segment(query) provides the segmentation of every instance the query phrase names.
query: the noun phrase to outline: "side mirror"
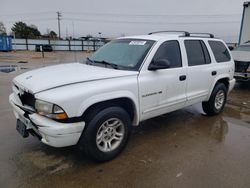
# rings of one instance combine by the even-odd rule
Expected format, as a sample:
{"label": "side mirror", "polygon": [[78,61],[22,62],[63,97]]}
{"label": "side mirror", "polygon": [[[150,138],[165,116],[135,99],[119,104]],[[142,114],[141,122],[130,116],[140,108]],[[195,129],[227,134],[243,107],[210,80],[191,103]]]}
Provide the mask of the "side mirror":
{"label": "side mirror", "polygon": [[230,51],[234,50],[234,47],[232,46],[230,46],[228,47]]}
{"label": "side mirror", "polygon": [[157,59],[159,60],[154,61],[149,65],[148,70],[150,70],[154,71],[160,69],[166,69],[170,67],[170,62],[166,59]]}

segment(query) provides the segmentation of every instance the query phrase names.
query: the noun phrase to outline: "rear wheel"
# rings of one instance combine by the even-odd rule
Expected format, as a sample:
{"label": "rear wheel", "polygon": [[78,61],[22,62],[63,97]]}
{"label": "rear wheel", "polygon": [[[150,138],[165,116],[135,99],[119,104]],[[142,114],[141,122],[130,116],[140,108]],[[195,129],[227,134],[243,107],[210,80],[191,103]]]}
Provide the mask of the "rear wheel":
{"label": "rear wheel", "polygon": [[131,121],[129,116],[127,112],[123,108],[119,107],[108,107],[95,114],[89,114],[90,120],[86,122],[87,126],[82,135],[80,139],[78,144],[80,148],[84,151],[87,156],[97,161],[105,161],[110,160],[117,156],[124,148],[126,144],[129,137],[131,126]]}
{"label": "rear wheel", "polygon": [[218,114],[223,111],[225,103],[226,103],[227,95],[227,90],[226,86],[222,83],[218,83],[214,88],[210,97],[209,101],[205,102],[202,103],[202,105],[203,109],[206,114],[211,116],[214,115]]}

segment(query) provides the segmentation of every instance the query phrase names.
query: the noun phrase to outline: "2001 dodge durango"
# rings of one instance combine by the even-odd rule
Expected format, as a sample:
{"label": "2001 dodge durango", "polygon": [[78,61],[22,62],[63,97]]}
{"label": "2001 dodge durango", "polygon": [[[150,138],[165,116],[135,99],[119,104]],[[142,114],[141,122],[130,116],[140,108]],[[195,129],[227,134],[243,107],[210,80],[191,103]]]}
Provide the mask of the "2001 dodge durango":
{"label": "2001 dodge durango", "polygon": [[13,79],[13,92],[8,99],[12,105],[17,122],[16,127],[17,131],[24,137],[31,135],[37,136],[43,143],[55,147],[63,147],[77,144],[82,151],[93,159],[99,161],[107,161],[118,155],[126,145],[132,126],[137,126],[141,121],[197,103],[202,102],[204,112],[208,115],[215,115],[222,112],[227,98],[227,94],[231,91],[235,84],[234,73],[234,62],[228,49],[222,40],[214,38],[212,34],[193,34],[186,32],[156,32],[141,36],[123,37],[112,41],[105,45],[86,59],[86,64],[74,63],[51,66],[27,72],[20,75]]}

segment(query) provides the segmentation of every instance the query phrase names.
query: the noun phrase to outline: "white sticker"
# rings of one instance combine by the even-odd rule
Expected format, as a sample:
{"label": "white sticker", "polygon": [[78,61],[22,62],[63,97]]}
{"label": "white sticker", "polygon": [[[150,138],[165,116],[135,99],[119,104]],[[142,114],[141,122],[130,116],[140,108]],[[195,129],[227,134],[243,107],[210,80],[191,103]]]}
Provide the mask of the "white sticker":
{"label": "white sticker", "polygon": [[132,41],[128,44],[131,45],[145,45],[146,43],[146,41]]}

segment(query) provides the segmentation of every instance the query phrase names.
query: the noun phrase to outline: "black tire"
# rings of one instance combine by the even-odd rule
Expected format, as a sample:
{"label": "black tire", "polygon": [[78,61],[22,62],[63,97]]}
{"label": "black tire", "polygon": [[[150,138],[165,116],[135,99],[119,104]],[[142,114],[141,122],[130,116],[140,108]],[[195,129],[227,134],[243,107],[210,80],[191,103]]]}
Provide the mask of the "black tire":
{"label": "black tire", "polygon": [[[226,86],[222,83],[217,83],[214,88],[209,99],[209,101],[203,102],[202,103],[203,110],[207,115],[211,116],[216,115],[222,112],[224,108],[226,102],[227,96],[227,90]],[[222,104],[220,108],[216,108],[216,96],[219,92],[223,92],[224,94],[224,99]]]}
{"label": "black tire", "polygon": [[[79,149],[85,153],[90,159],[100,162],[102,162],[110,160],[117,156],[124,148],[126,146],[131,130],[131,120],[129,115],[123,108],[116,106],[113,107],[108,107],[101,110],[99,112],[94,110],[94,111],[87,116],[92,118],[91,119],[86,121],[86,127],[82,134],[78,144]],[[124,132],[123,137],[121,140],[116,142],[120,142],[113,150],[109,151],[103,151],[99,148],[97,147],[101,147],[97,144],[97,134],[100,129],[103,130],[100,128],[103,124],[103,123],[108,121],[108,120],[112,121],[112,119],[119,120],[124,125],[124,129],[122,129]],[[106,137],[102,136],[100,137],[105,137],[101,139],[103,139]],[[94,114],[92,114],[96,112],[98,113]]]}

